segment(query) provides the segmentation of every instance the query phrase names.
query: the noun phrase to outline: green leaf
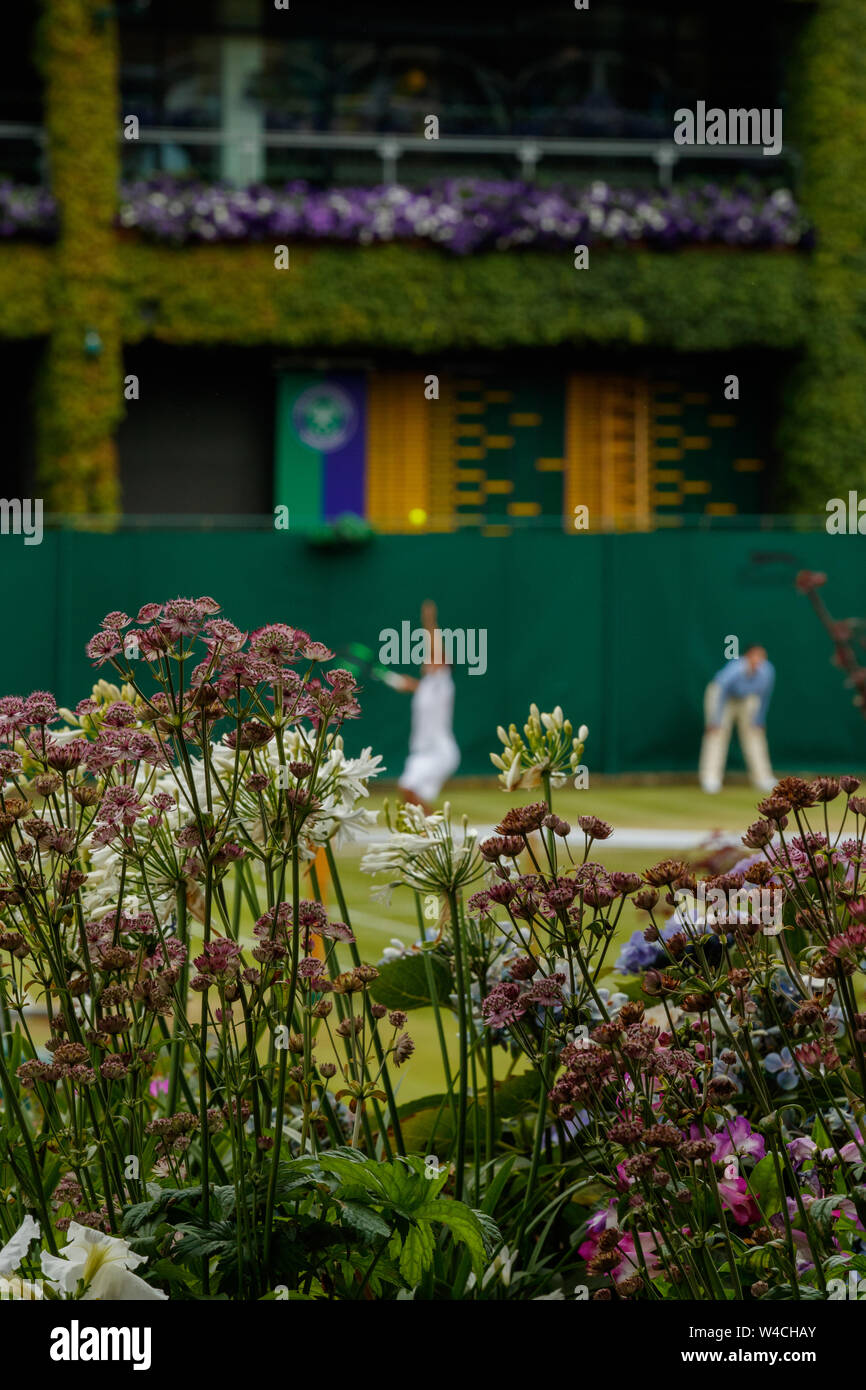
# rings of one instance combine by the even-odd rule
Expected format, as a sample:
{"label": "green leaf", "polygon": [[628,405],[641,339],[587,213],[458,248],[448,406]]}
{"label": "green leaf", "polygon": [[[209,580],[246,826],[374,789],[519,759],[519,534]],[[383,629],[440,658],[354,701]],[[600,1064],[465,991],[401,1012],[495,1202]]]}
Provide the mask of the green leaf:
{"label": "green leaf", "polygon": [[[382,1186],[390,1203],[405,1216],[410,1217],[427,1199],[431,1183],[405,1163],[401,1161],[393,1163],[379,1165],[379,1175]],[[413,1155],[414,1162],[418,1163],[423,1174],[423,1161]]]}
{"label": "green leaf", "polygon": [[817,1199],[809,1204],[808,1213],[809,1219],[814,1222],[818,1230],[827,1236],[834,1228],[834,1223],[839,1220],[840,1203],[842,1199],[838,1194],[828,1197]]}
{"label": "green leaf", "polygon": [[435,1251],[435,1240],[431,1227],[424,1222],[411,1227],[403,1242],[399,1263],[400,1272],[411,1287],[417,1286],[427,1269],[431,1266]]}
{"label": "green leaf", "polygon": [[341,1181],[337,1192],[351,1189],[352,1192],[365,1191],[378,1200],[387,1200],[388,1193],[383,1183],[381,1170],[386,1165],[372,1164],[368,1161],[358,1163],[336,1153],[325,1153],[318,1158],[318,1166],[326,1173],[331,1173]]}
{"label": "green leaf", "polygon": [[162,1282],[177,1284],[192,1288],[197,1284],[196,1276],[190,1271],[174,1263],[169,1259],[163,1258],[151,1265],[147,1272],[151,1282],[158,1284]]}
{"label": "green leaf", "polygon": [[[391,1009],[406,1011],[432,1006],[433,1000],[430,993],[425,960],[421,955],[398,958],[379,967],[379,976],[372,984],[370,992],[377,1002]],[[425,957],[432,971],[435,986],[440,1003],[447,999],[453,984],[451,973],[442,958],[430,953]]]}
{"label": "green leaf", "polygon": [[748,1188],[757,1199],[763,1219],[768,1218],[782,1209],[782,1199],[772,1154],[767,1154],[755,1167],[747,1178]]}
{"label": "green leaf", "polygon": [[447,1199],[441,1199],[427,1203],[416,1212],[416,1218],[431,1222],[437,1222],[449,1228],[456,1242],[465,1245],[470,1255],[474,1272],[479,1277],[486,1263],[486,1250],[483,1230],[476,1213],[462,1203]]}
{"label": "green leaf", "polygon": [[503,1190],[516,1160],[516,1155],[512,1154],[507,1156],[495,1171],[484,1196],[483,1209],[485,1213],[492,1213],[496,1208]]}
{"label": "green leaf", "polygon": [[486,1211],[475,1209],[472,1214],[477,1218],[488,1257],[503,1243],[502,1234],[497,1224]]}
{"label": "green leaf", "polygon": [[360,1203],[349,1201],[344,1201],[339,1204],[341,1224],[348,1227],[372,1241],[376,1237],[391,1237],[391,1227],[380,1215],[369,1206]]}
{"label": "green leaf", "polygon": [[503,1118],[512,1118],[531,1109],[537,1109],[540,1092],[540,1080],[536,1071],[526,1071],[510,1078],[497,1087],[494,1094],[497,1115]]}
{"label": "green leaf", "polygon": [[398,1118],[410,1117],[422,1111],[430,1109],[444,1109],[448,1107],[448,1094],[443,1092],[421,1096],[402,1103],[397,1108]]}
{"label": "green leaf", "polygon": [[[456,1122],[445,1096],[429,1098],[440,1103],[423,1107],[417,1103],[407,1107],[408,1114],[401,1117],[401,1129],[405,1144],[416,1152],[427,1152],[436,1155],[442,1162],[450,1152],[456,1140]],[[471,1099],[467,1106],[467,1153],[474,1152],[475,1102]],[[483,1137],[486,1127],[486,1108],[481,1102],[478,1106],[479,1114],[478,1122],[479,1132]]]}
{"label": "green leaf", "polygon": [[202,1196],[202,1188],[198,1186],[185,1189],[164,1189],[155,1200],[131,1205],[124,1214],[122,1229],[124,1234],[133,1234],[148,1223],[161,1219],[171,1224],[175,1222],[188,1219],[193,1216]]}

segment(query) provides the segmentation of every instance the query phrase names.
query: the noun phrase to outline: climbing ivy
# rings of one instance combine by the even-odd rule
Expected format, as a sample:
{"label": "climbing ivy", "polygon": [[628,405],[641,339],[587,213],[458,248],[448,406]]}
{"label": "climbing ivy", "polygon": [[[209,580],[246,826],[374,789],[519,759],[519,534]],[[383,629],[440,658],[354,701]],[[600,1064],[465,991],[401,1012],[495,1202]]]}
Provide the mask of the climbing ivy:
{"label": "climbing ivy", "polygon": [[52,185],[60,210],[60,234],[51,259],[52,273],[45,288],[51,312],[51,326],[40,369],[36,398],[37,477],[48,508],[66,512],[113,512],[120,506],[114,433],[123,412],[122,347],[119,322],[120,290],[117,274],[117,242],[114,225],[119,173],[117,27],[104,0],[44,0],[37,38],[37,58],[44,80],[44,117]]}

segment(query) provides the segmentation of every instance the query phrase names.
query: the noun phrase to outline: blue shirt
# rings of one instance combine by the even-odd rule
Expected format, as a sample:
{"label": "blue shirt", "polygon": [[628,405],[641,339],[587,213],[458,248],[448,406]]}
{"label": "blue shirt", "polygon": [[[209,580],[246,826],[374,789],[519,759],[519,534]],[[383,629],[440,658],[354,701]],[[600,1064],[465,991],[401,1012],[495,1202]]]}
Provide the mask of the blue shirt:
{"label": "blue shirt", "polygon": [[759,704],[753,721],[755,726],[762,727],[765,723],[769,703],[775,680],[775,669],[769,661],[765,661],[753,672],[744,658],[734,661],[730,661],[714,676],[713,681],[717,688],[714,699],[713,723],[720,724],[725,702],[731,698],[743,698],[753,695],[759,696]]}

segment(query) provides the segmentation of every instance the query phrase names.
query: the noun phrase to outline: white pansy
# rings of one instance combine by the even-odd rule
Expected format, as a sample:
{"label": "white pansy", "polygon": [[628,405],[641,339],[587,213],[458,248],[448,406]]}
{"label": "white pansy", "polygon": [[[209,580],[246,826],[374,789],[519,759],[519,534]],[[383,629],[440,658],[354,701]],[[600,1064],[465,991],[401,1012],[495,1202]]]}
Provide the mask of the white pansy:
{"label": "white pansy", "polygon": [[120,1301],[167,1300],[168,1295],[150,1286],[132,1271],[146,1262],[145,1257],[134,1253],[125,1241],[70,1221],[67,1243],[58,1256],[43,1251],[41,1259],[43,1273],[54,1291],[68,1297],[74,1296],[80,1284],[86,1285],[81,1301]]}

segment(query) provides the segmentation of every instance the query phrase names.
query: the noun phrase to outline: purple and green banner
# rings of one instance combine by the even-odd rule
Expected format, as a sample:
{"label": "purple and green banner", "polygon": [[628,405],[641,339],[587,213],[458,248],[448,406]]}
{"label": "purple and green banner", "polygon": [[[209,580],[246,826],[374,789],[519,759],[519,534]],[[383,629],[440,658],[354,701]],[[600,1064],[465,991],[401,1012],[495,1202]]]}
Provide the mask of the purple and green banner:
{"label": "purple and green banner", "polygon": [[274,506],[287,505],[293,526],[330,521],[348,512],[363,517],[365,510],[365,479],[367,444],[366,377],[360,373],[283,372],[278,379],[275,443]]}

